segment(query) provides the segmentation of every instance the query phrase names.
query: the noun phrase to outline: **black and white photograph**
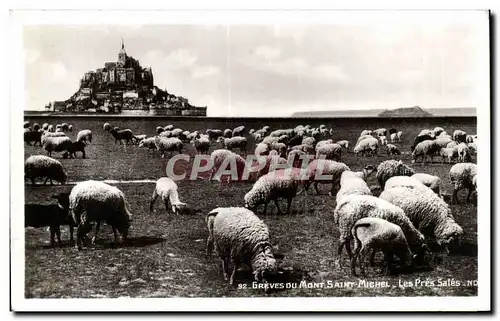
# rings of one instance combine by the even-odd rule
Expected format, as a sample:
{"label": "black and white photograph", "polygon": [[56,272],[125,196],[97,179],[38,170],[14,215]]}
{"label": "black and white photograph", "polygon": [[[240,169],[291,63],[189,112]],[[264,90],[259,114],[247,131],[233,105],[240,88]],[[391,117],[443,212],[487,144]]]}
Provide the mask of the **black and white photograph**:
{"label": "black and white photograph", "polygon": [[10,190],[12,311],[414,311],[490,311],[491,210],[490,205],[490,11],[482,10],[215,11],[12,11],[11,15],[10,118]]}

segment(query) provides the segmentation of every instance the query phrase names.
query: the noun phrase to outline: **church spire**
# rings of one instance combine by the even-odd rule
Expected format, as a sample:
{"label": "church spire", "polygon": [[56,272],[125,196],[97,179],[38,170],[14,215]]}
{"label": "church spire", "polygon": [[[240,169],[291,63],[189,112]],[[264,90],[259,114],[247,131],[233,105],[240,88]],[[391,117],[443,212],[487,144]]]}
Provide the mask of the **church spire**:
{"label": "church spire", "polygon": [[124,42],[122,37],[121,39],[121,49],[125,50],[124,49]]}

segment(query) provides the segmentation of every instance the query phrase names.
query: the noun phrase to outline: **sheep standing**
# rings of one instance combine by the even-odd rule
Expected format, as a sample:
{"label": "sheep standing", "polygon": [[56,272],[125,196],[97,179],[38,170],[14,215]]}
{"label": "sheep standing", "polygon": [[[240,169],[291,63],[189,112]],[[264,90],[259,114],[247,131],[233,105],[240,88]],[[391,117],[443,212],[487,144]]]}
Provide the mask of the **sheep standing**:
{"label": "sheep standing", "polygon": [[392,270],[393,256],[396,255],[400,260],[402,266],[407,262],[411,264],[415,257],[409,247],[405,236],[400,226],[379,218],[373,217],[365,217],[356,222],[351,232],[355,241],[354,253],[351,262],[351,274],[356,277],[356,261],[360,256],[359,261],[361,274],[365,276],[364,262],[370,251],[375,252],[381,250],[384,254],[385,261],[387,265],[387,275]]}
{"label": "sheep standing", "polygon": [[316,159],[323,157],[324,159],[337,161],[341,161],[342,149],[342,147],[338,144],[333,143],[331,144],[327,144],[323,145],[316,150]]}
{"label": "sheep standing", "polygon": [[208,135],[204,135],[199,138],[193,140],[192,143],[192,144],[195,148],[198,154],[208,154],[208,153],[210,146],[210,141]]}
{"label": "sheep standing", "polygon": [[70,242],[73,242],[73,223],[71,219],[68,215],[69,201],[69,193],[60,193],[51,197],[58,200],[58,204],[37,204],[25,203],[25,221],[24,226],[38,228],[48,226],[50,231],[50,243],[53,248],[55,242],[54,237],[57,236],[58,245],[61,245],[61,238],[60,225],[68,225],[70,232]]}
{"label": "sheep standing", "polygon": [[245,132],[245,126],[239,126],[235,128],[232,131],[232,137],[233,137],[242,136],[240,137],[244,136]]}
{"label": "sheep standing", "polygon": [[42,136],[42,141],[43,147],[47,152],[47,156],[51,157],[52,156],[52,152],[62,152],[66,151],[71,153],[73,149],[73,143],[70,138],[66,136],[58,137],[46,137]]}
{"label": "sheep standing", "polygon": [[[266,224],[251,211],[245,208],[239,207],[219,207],[208,213],[206,219],[208,229],[207,248],[207,253],[211,256],[214,247],[222,262],[223,275],[225,280],[229,280],[230,285],[234,285],[235,274],[240,264],[245,264],[252,268],[255,281],[260,282],[265,282],[277,272],[277,265],[272,250],[270,241],[269,230]],[[229,277],[229,269],[230,263],[233,265],[232,272]]]}
{"label": "sheep standing", "polygon": [[122,140],[125,140],[127,145],[130,142],[134,142],[135,140],[135,136],[132,131],[133,130],[127,129],[121,130],[114,128],[110,130],[111,135],[115,138],[115,145],[117,141],[121,144],[122,144]]}
{"label": "sheep standing", "polygon": [[[340,188],[340,181],[342,173],[351,169],[345,164],[340,162],[336,162],[331,160],[315,159],[308,165],[306,179],[302,183],[304,188],[303,190],[307,195],[311,182],[318,196],[319,194],[318,185],[319,183],[326,184],[332,184],[330,192],[330,196],[333,196],[336,189]],[[325,177],[321,178],[320,176],[328,176],[332,175],[330,179],[326,179]]]}
{"label": "sheep standing", "polygon": [[183,142],[178,138],[174,137],[166,138],[167,137],[156,136],[155,139],[155,145],[161,156],[161,158],[165,158],[166,152],[175,152],[177,151],[180,155],[182,152],[183,146]]}
{"label": "sheep standing", "polygon": [[261,156],[266,156],[269,154],[270,150],[270,148],[268,144],[260,143],[258,143],[255,148],[254,153],[254,155],[258,157]]}
{"label": "sheep standing", "polygon": [[441,187],[443,183],[441,179],[437,176],[432,175],[424,173],[417,173],[411,176],[411,177],[418,180],[423,184],[432,190],[437,195],[441,197]]}
{"label": "sheep standing", "polygon": [[86,129],[78,132],[76,140],[78,142],[87,142],[91,143],[92,141],[92,131],[88,129]]}
{"label": "sheep standing", "polygon": [[148,137],[150,138],[146,138],[140,141],[138,147],[145,147],[149,149],[149,150],[154,149],[152,150],[156,149],[156,145],[155,141],[156,141],[155,137]]}
{"label": "sheep standing", "polygon": [[461,130],[455,130],[453,133],[453,140],[457,142],[458,143],[466,142],[466,138],[467,136],[466,132],[465,132]]}
{"label": "sheep standing", "polygon": [[227,138],[219,138],[218,141],[223,147],[229,150],[233,150],[233,149],[237,148],[243,153],[246,155],[247,151],[246,150],[248,142],[246,138],[245,137],[235,136],[237,137]]}
{"label": "sheep standing", "polygon": [[278,202],[279,197],[287,200],[287,207],[286,214],[290,214],[291,205],[293,198],[297,195],[297,191],[299,183],[299,175],[288,169],[283,170],[275,170],[259,178],[254,184],[252,188],[244,197],[245,207],[255,211],[259,205],[264,204],[264,209],[263,213],[266,214],[267,210],[267,206],[270,201],[274,201],[279,214],[282,214]]}
{"label": "sheep standing", "polygon": [[410,246],[415,253],[422,255],[427,249],[424,237],[417,229],[411,221],[405,214],[403,209],[383,199],[368,195],[348,195],[341,198],[334,209],[334,223],[338,226],[340,234],[339,239],[337,253],[337,265],[340,265],[340,260],[343,248],[345,246],[350,260],[352,257],[350,241],[352,240],[352,235],[351,231],[356,222],[360,219],[366,217],[374,217],[386,220],[401,227]]}
{"label": "sheep standing", "polygon": [[380,144],[383,146],[387,145],[387,137],[385,136],[379,136]]}
{"label": "sheep standing", "polygon": [[340,183],[340,188],[336,195],[336,202],[338,203],[342,197],[349,195],[372,195],[371,191],[366,182],[364,178],[357,175],[357,173],[350,171],[344,171],[341,176]]}
{"label": "sheep standing", "polygon": [[395,145],[391,144],[387,144],[386,147],[386,153],[389,155],[401,155],[401,153],[397,147]]}
{"label": "sheep standing", "polygon": [[441,148],[440,150],[440,154],[439,154],[442,158],[442,163],[444,163],[446,158],[448,159],[448,163],[450,164],[452,160],[453,159],[458,157],[458,150],[455,148]]}
{"label": "sheep standing", "polygon": [[423,233],[427,237],[435,238],[438,244],[443,247],[448,253],[448,248],[449,244],[455,241],[463,234],[463,230],[456,222],[452,214],[449,206],[439,197],[428,188],[412,188],[401,186],[396,186],[385,190],[384,189],[379,198],[387,201],[402,209],[406,215],[411,221],[415,227]]}
{"label": "sheep standing", "polygon": [[376,138],[372,137],[367,137],[358,142],[356,146],[355,146],[353,151],[357,156],[360,152],[364,157],[367,152],[375,156],[377,155],[378,148],[379,142]]}
{"label": "sheep standing", "polygon": [[377,168],[377,172],[376,176],[381,188],[383,189],[387,180],[394,176],[411,176],[415,174],[415,171],[411,168],[403,163],[400,159],[399,161],[393,160],[386,160],[379,164]]}
{"label": "sheep standing", "polygon": [[117,231],[122,235],[123,241],[127,240],[131,219],[132,221],[128,203],[122,191],[115,187],[99,181],[88,180],[75,185],[71,191],[69,197],[69,207],[73,220],[77,227],[77,240],[75,245],[79,251],[82,249],[84,239],[86,235],[92,228],[91,223],[96,222],[95,234],[92,240],[94,244],[100,228],[100,222],[104,221],[112,227],[115,241],[117,243]]}
{"label": "sheep standing", "polygon": [[[210,180],[214,179],[219,180],[222,185],[224,182],[228,183],[231,181],[241,181],[249,178],[244,176],[251,174],[247,164],[244,158],[237,154],[225,149],[218,149],[211,153],[210,157],[213,161],[213,165],[210,176]],[[227,175],[226,171],[229,171],[229,175]]]}
{"label": "sheep standing", "polygon": [[217,139],[222,136],[223,136],[223,132],[221,130],[217,129],[207,129],[205,133],[209,135],[209,139],[212,141]]}
{"label": "sheep standing", "polygon": [[457,145],[458,161],[461,162],[469,162],[471,158],[471,154],[469,149],[466,143],[461,143]]}
{"label": "sheep standing", "polygon": [[53,180],[57,181],[62,185],[66,184],[67,176],[61,163],[55,159],[42,155],[33,155],[28,158],[25,162],[24,170],[25,174],[25,179],[27,178],[31,180],[32,184],[35,185],[35,179],[40,178],[46,178],[44,185],[50,180],[50,184],[53,185]]}
{"label": "sheep standing", "polygon": [[434,135],[426,134],[424,135],[419,135],[416,137],[415,138],[410,148],[412,152],[413,152],[416,146],[420,143],[427,140],[431,140],[431,141],[435,139]]}
{"label": "sheep standing", "polygon": [[426,159],[428,155],[431,159],[431,163],[433,163],[433,157],[437,154],[439,153],[440,149],[439,145],[433,140],[427,140],[417,144],[412,153],[412,163],[415,163],[418,157],[421,156],[422,158],[422,167],[425,163]]}
{"label": "sheep standing", "polygon": [[24,132],[24,136],[23,138],[25,143],[26,143],[31,146],[31,142],[35,142],[33,144],[34,147],[38,142],[39,146],[42,146],[41,138],[42,136],[42,132],[40,131],[29,130]]}
{"label": "sheep standing", "polygon": [[459,163],[452,166],[450,170],[449,175],[451,181],[454,187],[452,199],[452,203],[459,203],[458,198],[458,192],[462,189],[468,189],[468,194],[466,200],[469,203],[471,193],[475,188],[473,182],[474,177],[477,175],[477,165],[473,163]]}
{"label": "sheep standing", "polygon": [[163,200],[167,213],[171,207],[173,214],[181,214],[188,211],[188,208],[186,203],[180,201],[178,193],[178,187],[176,183],[170,178],[166,177],[161,177],[163,178],[158,179],[150,201],[150,212],[153,212],[153,207],[156,200],[158,196]]}

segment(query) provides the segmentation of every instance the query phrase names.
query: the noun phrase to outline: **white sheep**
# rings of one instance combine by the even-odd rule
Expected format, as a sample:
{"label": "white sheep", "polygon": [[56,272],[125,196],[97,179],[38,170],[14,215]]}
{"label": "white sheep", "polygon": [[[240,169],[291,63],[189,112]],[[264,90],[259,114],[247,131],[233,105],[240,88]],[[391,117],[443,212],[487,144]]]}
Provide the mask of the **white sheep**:
{"label": "white sheep", "polygon": [[42,125],[42,129],[45,131],[49,130],[48,129],[49,124],[47,123],[43,123]]}
{"label": "white sheep", "polygon": [[356,145],[363,140],[367,138],[375,138],[371,135],[363,135],[359,136],[357,140]]}
{"label": "white sheep", "polygon": [[453,159],[458,157],[458,149],[456,148],[441,148],[440,151],[440,155],[442,158],[442,163],[444,163],[446,158],[448,159],[448,163],[450,164],[452,160]]}
{"label": "white sheep", "polygon": [[383,136],[387,136],[387,129],[383,128],[380,128],[375,130],[371,133],[375,134],[380,137]]}
{"label": "white sheep", "polygon": [[50,124],[47,129],[48,132],[54,132],[54,128],[52,124]]}
{"label": "white sheep", "polygon": [[157,135],[165,131],[163,127],[161,126],[157,126],[155,131]]}
{"label": "white sheep", "polygon": [[224,135],[223,134],[222,130],[218,129],[207,129],[205,133],[209,135],[210,140],[215,140],[220,137]]}
{"label": "white sheep", "polygon": [[314,137],[304,137],[301,144],[312,146],[315,146],[316,140]]}
{"label": "white sheep", "polygon": [[377,155],[377,154],[379,143],[377,139],[373,137],[369,137],[360,141],[354,148],[353,152],[354,152],[357,156],[360,152],[364,157],[367,152],[373,155],[373,156]]}
{"label": "white sheep", "polygon": [[[219,180],[221,185],[224,182],[229,183],[231,180],[236,181],[241,181],[249,178],[244,175],[251,175],[250,171],[249,166],[244,158],[237,154],[225,149],[219,149],[213,151],[210,156],[213,165],[211,171],[209,180]],[[226,175],[229,170],[229,177]]]}
{"label": "white sheep", "polygon": [[360,135],[360,137],[363,136],[368,135],[372,135],[372,130],[363,130]]}
{"label": "white sheep", "polygon": [[314,155],[315,153],[315,149],[313,146],[306,144],[300,144],[302,145],[297,145],[292,147],[291,150],[296,150],[301,151],[309,155]]}
{"label": "white sheep", "polygon": [[112,128],[110,124],[106,122],[105,124],[104,122],[103,129],[104,130],[108,132],[112,129]]}
{"label": "white sheep", "polygon": [[433,132],[435,136],[439,136],[442,132],[445,132],[443,128],[441,127],[435,127],[433,130]]}
{"label": "white sheep", "polygon": [[46,177],[44,184],[45,185],[49,179],[52,186],[53,184],[52,180],[59,181],[63,186],[66,182],[67,176],[61,163],[58,161],[50,157],[42,155],[33,155],[28,158],[25,162],[24,167],[24,175],[25,179],[29,178],[34,186],[35,184],[35,179]]}
{"label": "white sheep", "polygon": [[316,159],[322,158],[331,160],[340,161],[341,161],[342,152],[342,148],[339,144],[333,143],[331,144],[327,144],[323,145],[316,150]]}
{"label": "white sheep", "polygon": [[454,187],[452,201],[454,203],[458,203],[458,192],[462,189],[468,189],[468,194],[466,199],[469,203],[471,193],[475,188],[473,183],[473,179],[477,174],[477,165],[473,163],[459,163],[452,166],[449,173],[450,180]]}
{"label": "white sheep", "polygon": [[290,136],[293,132],[295,130],[291,129],[279,129],[270,133],[269,137],[277,137],[285,135]]}
{"label": "white sheep", "polygon": [[140,141],[138,147],[145,147],[149,149],[149,150],[153,149],[154,151],[156,148],[156,138],[154,137],[148,137],[150,138],[146,138]]}
{"label": "white sheep", "polygon": [[268,146],[270,146],[270,150],[274,150],[278,152],[278,153],[281,157],[285,157],[286,156],[287,148],[286,144],[282,143],[273,143]]}
{"label": "white sheep", "polygon": [[[319,183],[326,184],[332,184],[330,192],[330,196],[333,196],[336,189],[340,188],[340,182],[341,176],[343,172],[350,169],[345,163],[337,162],[332,160],[316,159],[311,162],[308,166],[306,175],[305,180],[302,180],[303,188],[303,192],[307,193],[311,183],[312,183],[317,194],[319,195],[318,185]],[[332,178],[327,179],[329,176]],[[320,177],[325,176],[327,177]]]}
{"label": "white sheep", "polygon": [[173,125],[169,124],[171,125],[167,125],[164,127],[164,131],[172,131],[174,129],[174,125]]}
{"label": "white sheep", "polygon": [[393,160],[386,160],[379,164],[376,172],[376,176],[381,188],[383,189],[387,180],[394,176],[411,176],[415,174],[415,171],[410,167],[405,164],[400,159],[399,161]]}
{"label": "white sheep", "polygon": [[69,125],[68,127],[68,131],[71,132],[73,131],[73,125]]}
{"label": "white sheep", "polygon": [[417,158],[420,156],[422,157],[422,165],[424,165],[426,159],[428,155],[431,159],[431,163],[433,163],[433,158],[435,155],[439,153],[440,149],[439,145],[433,140],[426,140],[419,143],[415,146],[415,148],[412,153],[412,163],[415,163]]}
{"label": "white sheep", "polygon": [[121,234],[124,242],[127,240],[132,217],[129,209],[129,205],[122,191],[115,187],[99,181],[89,180],[76,184],[73,188],[69,196],[69,209],[74,222],[77,227],[77,240],[75,246],[81,251],[85,236],[91,230],[93,221],[96,223],[95,234],[91,243],[95,243],[96,238],[100,228],[101,221],[104,221],[112,227],[115,241],[117,243],[117,231]]}
{"label": "white sheep", "polygon": [[78,142],[87,142],[91,143],[92,139],[92,131],[88,129],[86,129],[78,132],[76,140]]}
{"label": "white sheep", "polygon": [[193,140],[192,143],[192,144],[195,148],[198,154],[208,154],[208,153],[210,146],[210,141],[208,135],[204,135],[199,138]]}
{"label": "white sheep", "polygon": [[61,152],[68,151],[70,154],[73,148],[73,143],[69,137],[65,136],[58,137],[42,136],[42,144],[43,148],[47,151],[47,156],[51,157],[53,151],[54,152]]}
{"label": "white sheep", "polygon": [[336,202],[338,203],[342,197],[349,195],[372,195],[371,191],[366,182],[365,179],[356,173],[351,171],[344,171],[341,176],[340,183],[340,188],[336,195]]}
{"label": "white sheep", "polygon": [[248,142],[247,138],[239,136],[235,136],[237,137],[227,138],[219,137],[218,142],[225,148],[229,150],[233,150],[233,149],[237,148],[243,153],[246,155],[247,151],[246,150]]}
{"label": "white sheep", "polygon": [[437,176],[424,173],[417,173],[411,176],[411,177],[415,179],[416,179],[429,188],[439,196],[442,197],[441,191],[441,187],[443,184],[441,178]]}
{"label": "white sheep", "polygon": [[406,263],[412,264],[416,256],[411,251],[405,236],[401,227],[386,220],[374,217],[366,217],[357,221],[354,225],[351,232],[355,243],[354,251],[351,262],[351,274],[356,277],[356,261],[359,261],[361,274],[365,276],[364,263],[366,258],[370,252],[375,253],[379,251],[383,252],[387,270],[386,274],[390,274],[392,269],[393,257],[394,255],[399,258],[402,266]]}
{"label": "white sheep", "polygon": [[245,126],[242,125],[237,127],[232,130],[232,137],[243,136],[244,136],[245,130]]}
{"label": "white sheep", "polygon": [[336,144],[340,145],[342,147],[347,150],[349,149],[349,141],[347,140],[339,140],[341,141],[337,141]]}
{"label": "white sheep", "polygon": [[446,148],[450,142],[454,142],[453,141],[450,137],[445,136],[443,137],[439,136],[441,137],[438,137],[434,140],[439,147],[442,148]]}
{"label": "white sheep", "polygon": [[458,158],[458,162],[469,162],[471,158],[471,153],[467,145],[468,144],[461,142],[463,143],[458,144],[457,148]]}
{"label": "white sheep", "polygon": [[[332,144],[333,142],[333,140],[332,139],[328,139],[326,140],[322,140],[316,143],[314,147],[315,151],[319,148],[324,145]],[[303,145],[311,146],[313,145],[305,144]],[[339,145],[343,146],[340,144],[339,144]]]}
{"label": "white sheep", "polygon": [[424,236],[417,229],[402,209],[383,199],[368,195],[348,195],[341,198],[334,209],[334,223],[338,226],[340,234],[338,244],[336,264],[340,266],[340,259],[344,245],[351,260],[352,256],[350,242],[352,239],[352,229],[358,220],[365,217],[374,217],[386,220],[401,227],[409,244],[411,249],[417,254],[422,255],[427,249]]}
{"label": "white sheep", "polygon": [[397,134],[397,141],[400,142],[402,141],[403,132],[402,131],[398,131]]}
{"label": "white sheep", "polygon": [[259,178],[254,184],[252,188],[244,197],[245,207],[255,211],[259,205],[264,204],[264,209],[263,214],[266,214],[267,210],[267,206],[270,201],[274,201],[278,212],[280,215],[282,213],[279,207],[278,200],[279,198],[283,198],[287,200],[287,207],[286,214],[290,214],[291,205],[293,198],[297,195],[297,191],[300,179],[298,174],[289,169],[281,169],[270,172]]}
{"label": "white sheep", "polygon": [[154,203],[159,196],[162,199],[165,205],[166,211],[168,212],[170,208],[174,214],[181,214],[185,213],[189,211],[188,207],[186,203],[180,201],[178,191],[178,187],[176,183],[171,178],[167,177],[162,177],[158,179],[150,201],[150,212],[153,212]]}
{"label": "white sheep", "polygon": [[[228,276],[230,285],[234,285],[235,274],[240,264],[245,264],[252,268],[255,281],[260,282],[267,282],[273,275],[277,273],[277,264],[272,251],[272,247],[270,241],[269,230],[266,224],[251,211],[245,208],[239,207],[219,207],[208,213],[206,219],[208,229],[207,248],[207,252],[211,257],[214,247],[222,262],[222,267],[224,278],[227,282]],[[232,272],[229,276],[229,264],[233,265]]]}
{"label": "white sheep", "polygon": [[392,144],[387,144],[386,147],[386,153],[389,155],[401,155],[401,153],[397,147],[398,146],[396,146]]}
{"label": "white sheep", "polygon": [[416,228],[426,236],[435,238],[438,244],[443,247],[448,252],[448,246],[451,242],[456,241],[463,234],[463,230],[456,222],[451,212],[450,208],[447,203],[428,188],[413,188],[400,186],[385,189],[381,194],[379,198],[387,201],[401,208]]}
{"label": "white sheep", "polygon": [[183,142],[178,138],[174,137],[168,138],[159,136],[155,136],[155,143],[156,147],[160,153],[162,159],[163,158],[165,157],[166,152],[173,152],[177,151],[180,155],[182,152],[183,146]]}
{"label": "white sheep", "polygon": [[399,142],[397,134],[398,135],[397,133],[392,133],[390,136],[391,143]]}
{"label": "white sheep", "polygon": [[256,165],[252,166],[250,170],[250,179],[253,181],[257,180],[260,177],[267,174],[271,171],[281,168],[288,168],[288,160],[278,155],[269,155],[265,156],[257,157],[257,161]]}
{"label": "white sheep", "polygon": [[255,148],[254,153],[254,155],[259,156],[265,156],[269,154],[270,150],[270,148],[268,144],[262,143],[258,143]]}
{"label": "white sheep", "polygon": [[475,137],[472,135],[466,135],[466,142],[467,144],[472,143],[476,142],[475,141]]}
{"label": "white sheep", "polygon": [[453,141],[449,142],[446,146],[446,148],[455,148],[459,145],[458,144],[456,141]]}

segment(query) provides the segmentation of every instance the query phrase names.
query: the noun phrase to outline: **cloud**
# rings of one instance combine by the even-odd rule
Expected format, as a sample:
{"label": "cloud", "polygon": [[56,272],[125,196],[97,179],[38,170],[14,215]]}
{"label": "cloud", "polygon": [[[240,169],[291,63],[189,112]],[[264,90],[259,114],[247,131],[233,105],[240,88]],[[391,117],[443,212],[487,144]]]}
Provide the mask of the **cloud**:
{"label": "cloud", "polygon": [[275,25],[273,29],[273,35],[278,38],[289,38],[293,39],[296,43],[300,43],[304,37],[307,33],[308,29],[307,30],[307,25],[300,25],[296,24],[298,25]]}
{"label": "cloud", "polygon": [[349,80],[349,76],[344,72],[342,67],[338,65],[326,64],[322,64],[313,68],[312,73],[315,76],[319,78],[324,78],[334,80],[338,80],[345,81]]}
{"label": "cloud", "polygon": [[203,66],[195,67],[192,72],[192,77],[195,78],[202,78],[218,74],[220,73],[220,69],[218,67],[210,65],[206,65],[208,66]]}
{"label": "cloud", "polygon": [[180,49],[170,53],[165,59],[164,63],[166,63],[169,69],[182,69],[187,68],[193,65],[197,61],[198,57],[191,52],[190,50],[186,49]]}
{"label": "cloud", "polygon": [[278,58],[281,54],[281,49],[273,47],[267,46],[260,46],[256,48],[255,47],[254,54],[257,56],[266,60],[272,60]]}

